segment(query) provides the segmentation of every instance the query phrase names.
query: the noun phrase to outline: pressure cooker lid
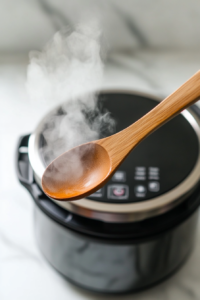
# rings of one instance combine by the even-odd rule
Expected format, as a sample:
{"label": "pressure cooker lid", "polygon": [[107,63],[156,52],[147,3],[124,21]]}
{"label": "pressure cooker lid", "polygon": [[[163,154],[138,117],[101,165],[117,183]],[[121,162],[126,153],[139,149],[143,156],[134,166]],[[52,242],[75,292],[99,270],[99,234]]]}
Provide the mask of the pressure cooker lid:
{"label": "pressure cooker lid", "polygon": [[[188,121],[183,115],[179,115],[148,137],[139,145],[134,149],[122,164],[109,182],[101,189],[88,198],[98,201],[117,203],[124,203],[137,202],[151,199],[167,192],[175,187],[183,181],[192,171],[197,161],[199,154],[199,143],[196,132]],[[155,100],[126,94],[123,95],[114,93],[109,95],[103,94],[99,96],[103,99],[104,106],[111,112],[113,117],[117,121],[116,132],[123,130],[144,115],[158,104]]]}
{"label": "pressure cooker lid", "polygon": [[[139,144],[130,154],[125,160],[108,183],[102,188],[95,193],[91,195],[86,199],[69,203],[65,202],[57,202],[58,204],[70,209],[79,214],[82,200],[84,210],[80,213],[89,216],[88,207],[95,211],[95,216],[99,219],[99,211],[103,210],[106,213],[106,206],[109,211],[117,213],[124,213],[125,210],[142,211],[146,216],[144,205],[149,208],[153,202],[160,201],[159,205],[159,211],[166,211],[172,207],[171,202],[176,203],[193,188],[198,181],[200,176],[199,161],[199,126],[194,116],[188,110],[171,120]],[[158,101],[149,97],[135,94],[120,92],[102,92],[99,96],[99,103],[110,112],[112,116],[116,121],[116,132],[120,131],[132,124],[157,105]],[[43,163],[44,167],[48,164],[40,150],[40,159]],[[42,132],[40,132],[39,143],[38,147],[42,148]],[[154,208],[151,214],[157,214],[158,209]],[[85,208],[83,200],[87,203]],[[128,208],[128,204],[133,205]],[[168,200],[165,199],[167,194]]]}

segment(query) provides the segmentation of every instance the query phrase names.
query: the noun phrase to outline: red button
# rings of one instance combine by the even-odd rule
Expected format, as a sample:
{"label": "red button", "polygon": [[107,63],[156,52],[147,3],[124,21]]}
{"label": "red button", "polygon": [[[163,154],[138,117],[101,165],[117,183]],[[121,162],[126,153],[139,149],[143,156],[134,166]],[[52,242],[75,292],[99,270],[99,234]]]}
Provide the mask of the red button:
{"label": "red button", "polygon": [[123,188],[117,188],[113,189],[113,194],[116,196],[123,196],[125,193],[125,189]]}

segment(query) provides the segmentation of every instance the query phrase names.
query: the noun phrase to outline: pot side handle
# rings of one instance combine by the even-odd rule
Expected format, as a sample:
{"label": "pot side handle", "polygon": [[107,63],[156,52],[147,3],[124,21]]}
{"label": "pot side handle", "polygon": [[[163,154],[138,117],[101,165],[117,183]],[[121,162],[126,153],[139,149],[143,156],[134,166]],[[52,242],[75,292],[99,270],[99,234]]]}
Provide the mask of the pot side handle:
{"label": "pot side handle", "polygon": [[24,185],[30,185],[32,182],[33,184],[33,171],[30,165],[28,155],[28,144],[29,136],[31,135],[24,135],[26,136],[21,136],[18,141],[15,161],[16,163],[16,169],[18,180]]}
{"label": "pot side handle", "polygon": [[30,134],[22,136],[21,136],[18,141],[15,158],[15,163],[17,176],[20,183],[31,193],[32,197],[37,198],[41,196],[42,192],[35,182],[34,177],[33,170],[30,164],[29,158],[28,155],[28,143],[30,135]]}

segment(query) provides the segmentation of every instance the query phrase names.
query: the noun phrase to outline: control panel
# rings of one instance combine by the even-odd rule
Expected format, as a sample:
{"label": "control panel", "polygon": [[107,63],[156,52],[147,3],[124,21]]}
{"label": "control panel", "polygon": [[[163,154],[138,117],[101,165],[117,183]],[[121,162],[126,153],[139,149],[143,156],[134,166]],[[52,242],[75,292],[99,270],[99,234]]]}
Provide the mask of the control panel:
{"label": "control panel", "polygon": [[140,201],[148,197],[152,197],[160,192],[160,167],[155,167],[136,166],[134,170],[135,170],[134,175],[130,179],[126,171],[122,170],[119,170],[115,172],[109,183],[105,185],[105,186],[89,196],[88,199],[103,199],[107,198],[109,200],[114,200],[117,202],[126,202],[130,199],[135,199],[136,201]]}

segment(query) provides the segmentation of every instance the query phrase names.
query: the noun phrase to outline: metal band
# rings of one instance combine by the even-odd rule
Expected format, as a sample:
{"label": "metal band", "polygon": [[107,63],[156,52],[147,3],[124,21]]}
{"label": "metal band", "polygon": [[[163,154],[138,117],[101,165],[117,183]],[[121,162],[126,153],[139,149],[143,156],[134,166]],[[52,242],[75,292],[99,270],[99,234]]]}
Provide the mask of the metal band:
{"label": "metal band", "polygon": [[[193,190],[200,180],[200,151],[199,153],[195,167],[186,179],[173,189],[166,193],[151,200],[134,203],[119,204],[113,203],[105,203],[87,199],[83,199],[70,202],[56,201],[52,199],[55,202],[60,206],[72,212],[89,218],[110,222],[130,222],[142,220],[154,216],[159,215],[168,211],[184,200]],[[29,143],[29,159],[34,172],[37,183],[41,186],[41,180],[45,167],[40,156],[39,149],[39,141],[44,122],[52,112],[50,112],[41,122],[36,129],[34,133],[30,136]],[[200,119],[190,108],[181,113],[194,129],[198,138],[200,149]],[[102,90],[103,93],[127,93],[146,97],[158,101],[162,100],[150,95],[127,90]]]}

